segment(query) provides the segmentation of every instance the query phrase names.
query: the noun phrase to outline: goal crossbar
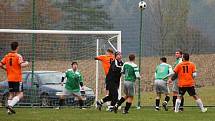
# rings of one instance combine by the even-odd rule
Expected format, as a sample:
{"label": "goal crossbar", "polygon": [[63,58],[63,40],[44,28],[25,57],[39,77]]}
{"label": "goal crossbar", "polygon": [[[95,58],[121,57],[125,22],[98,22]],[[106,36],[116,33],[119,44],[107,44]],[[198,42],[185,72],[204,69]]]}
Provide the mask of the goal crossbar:
{"label": "goal crossbar", "polygon": [[120,35],[121,33],[121,31],[79,31],[63,30],[35,30],[19,29],[0,29],[0,33],[21,33],[34,34],[32,33],[37,34],[75,34],[79,35],[77,34],[93,35],[93,34],[96,35],[114,34],[116,34]]}

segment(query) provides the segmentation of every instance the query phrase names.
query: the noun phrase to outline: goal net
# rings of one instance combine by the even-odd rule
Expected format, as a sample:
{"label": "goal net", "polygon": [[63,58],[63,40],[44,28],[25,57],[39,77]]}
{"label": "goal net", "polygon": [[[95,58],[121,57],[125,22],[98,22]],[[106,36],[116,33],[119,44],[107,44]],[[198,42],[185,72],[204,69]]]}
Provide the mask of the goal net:
{"label": "goal net", "polygon": [[[31,62],[29,67],[24,69],[24,71],[29,71],[35,73],[39,71],[55,71],[64,72],[71,67],[71,61],[77,61],[78,63],[79,69],[82,74],[84,78],[84,84],[88,87],[93,90],[94,94],[94,99],[96,100],[101,97],[105,96],[105,86],[104,84],[105,76],[101,63],[93,59],[98,55],[105,54],[105,52],[108,48],[112,48],[116,51],[121,51],[121,31],[77,31],[55,30],[28,30],[6,29],[0,29],[0,50],[1,48],[0,58],[2,58],[6,53],[10,51],[10,43],[14,41],[19,42],[19,53],[27,60]],[[28,98],[30,103],[35,103],[33,102],[41,103],[41,93],[36,89],[31,89],[32,93],[25,93],[24,99]],[[29,85],[33,86],[38,77],[35,76],[33,82],[31,76],[27,77],[22,77],[32,81],[28,82],[32,84]],[[6,79],[6,73],[1,70],[0,75]],[[55,105],[56,101],[50,104],[51,100],[49,97],[48,105]],[[33,87],[37,88],[38,84]],[[86,104],[91,106],[92,103]],[[47,94],[49,96],[52,94]],[[88,103],[87,101],[84,103]]]}

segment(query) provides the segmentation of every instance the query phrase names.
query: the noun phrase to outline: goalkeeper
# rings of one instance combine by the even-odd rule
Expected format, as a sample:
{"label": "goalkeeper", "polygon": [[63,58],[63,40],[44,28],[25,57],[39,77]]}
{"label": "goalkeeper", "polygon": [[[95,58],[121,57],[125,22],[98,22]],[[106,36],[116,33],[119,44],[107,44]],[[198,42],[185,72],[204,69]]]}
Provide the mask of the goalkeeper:
{"label": "goalkeeper", "polygon": [[73,96],[78,98],[79,102],[80,109],[84,109],[83,106],[83,99],[81,95],[80,88],[81,85],[81,90],[84,90],[83,83],[83,79],[82,75],[78,70],[78,63],[76,62],[72,62],[72,68],[67,70],[65,74],[65,77],[62,77],[61,84],[63,86],[64,79],[67,78],[67,79],[64,90],[63,89],[63,93],[60,97],[59,103],[59,107],[55,108],[57,109],[61,109],[59,108],[64,105],[65,100],[64,96],[67,95],[73,95]]}

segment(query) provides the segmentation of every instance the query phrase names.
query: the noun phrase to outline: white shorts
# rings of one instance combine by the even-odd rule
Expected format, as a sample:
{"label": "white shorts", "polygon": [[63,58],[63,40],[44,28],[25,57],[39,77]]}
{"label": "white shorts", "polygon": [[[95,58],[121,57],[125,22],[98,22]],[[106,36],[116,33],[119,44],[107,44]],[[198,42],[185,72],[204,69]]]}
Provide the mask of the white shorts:
{"label": "white shorts", "polygon": [[57,92],[56,95],[62,95],[67,96],[71,95],[76,96],[81,96],[81,92],[75,92],[68,90],[65,88],[64,87],[63,92]]}

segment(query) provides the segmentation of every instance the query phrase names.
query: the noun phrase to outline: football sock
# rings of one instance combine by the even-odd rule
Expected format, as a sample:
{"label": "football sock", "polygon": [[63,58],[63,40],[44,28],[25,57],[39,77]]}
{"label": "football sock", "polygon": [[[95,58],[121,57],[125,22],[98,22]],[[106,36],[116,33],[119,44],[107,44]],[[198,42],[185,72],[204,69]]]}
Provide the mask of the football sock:
{"label": "football sock", "polygon": [[12,100],[10,104],[8,105],[12,107],[18,102],[20,101],[18,100],[20,100],[18,96],[15,96]]}
{"label": "football sock", "polygon": [[197,104],[200,108],[202,111],[204,108],[203,104],[201,100],[201,99],[197,99],[196,102]]}
{"label": "football sock", "polygon": [[121,97],[121,98],[116,105],[116,107],[120,106],[125,100],[125,98]]}
{"label": "football sock", "polygon": [[181,102],[181,99],[176,99],[175,108],[175,112],[178,112],[179,111],[179,107]]}
{"label": "football sock", "polygon": [[181,101],[180,108],[183,108],[184,104],[184,97],[182,97]]}
{"label": "football sock", "polygon": [[167,97],[166,95],[165,100],[167,103],[170,99],[170,97],[168,96]]}
{"label": "football sock", "polygon": [[128,112],[132,103],[130,103],[126,102],[125,112],[126,110]]}
{"label": "football sock", "polygon": [[10,99],[7,100],[9,106],[10,105],[11,105],[12,100]]}
{"label": "football sock", "polygon": [[82,108],[84,104],[83,105],[83,100],[79,100],[79,104],[80,108]]}
{"label": "football sock", "polygon": [[59,102],[59,106],[63,106],[64,104],[65,99],[60,99]]}
{"label": "football sock", "polygon": [[104,98],[100,100],[101,104],[102,104],[108,101],[111,101],[110,96],[108,96],[104,97]]}
{"label": "football sock", "polygon": [[159,107],[160,101],[160,99],[156,99],[156,107]]}
{"label": "football sock", "polygon": [[175,107],[177,96],[173,96],[172,103],[173,101],[173,107]]}

